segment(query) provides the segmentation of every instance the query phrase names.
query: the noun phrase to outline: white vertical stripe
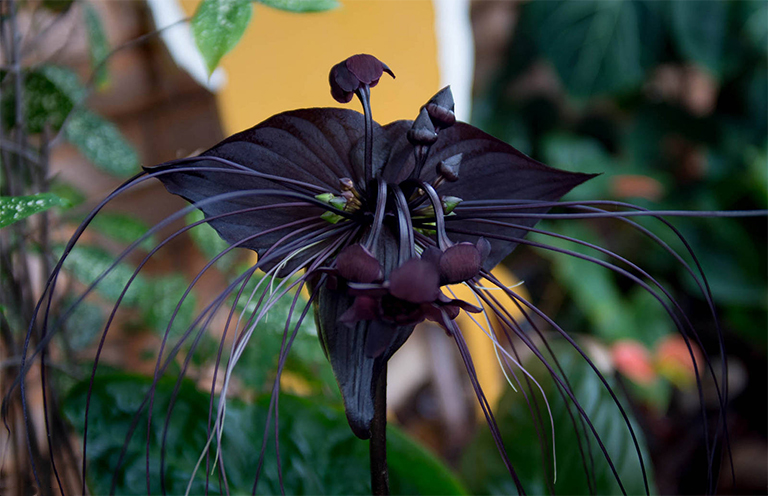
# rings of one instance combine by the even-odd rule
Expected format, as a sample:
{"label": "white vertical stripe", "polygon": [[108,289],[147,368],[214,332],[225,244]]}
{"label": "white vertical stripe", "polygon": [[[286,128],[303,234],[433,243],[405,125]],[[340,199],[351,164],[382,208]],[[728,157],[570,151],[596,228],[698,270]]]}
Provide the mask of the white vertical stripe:
{"label": "white vertical stripe", "polygon": [[189,24],[179,22],[187,17],[179,4],[178,0],[147,0],[156,29],[161,29],[176,23],[180,24],[163,30],[160,35],[177,65],[187,72],[202,86],[212,91],[216,91],[226,83],[226,72],[221,68],[217,68],[209,78],[206,65],[194,41]]}
{"label": "white vertical stripe", "polygon": [[441,86],[450,85],[455,100],[455,111],[457,119],[468,122],[471,114],[472,87],[474,74],[474,43],[470,18],[470,0],[433,0],[435,15],[435,26]]}

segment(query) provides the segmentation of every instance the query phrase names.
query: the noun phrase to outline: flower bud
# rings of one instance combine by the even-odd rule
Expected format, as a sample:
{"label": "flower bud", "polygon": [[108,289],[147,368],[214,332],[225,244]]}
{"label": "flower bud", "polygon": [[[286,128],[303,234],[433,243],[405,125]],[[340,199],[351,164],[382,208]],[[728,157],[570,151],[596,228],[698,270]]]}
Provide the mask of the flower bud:
{"label": "flower bud", "polygon": [[446,86],[433,96],[430,100],[424,107],[427,111],[430,118],[435,128],[440,129],[448,128],[454,124],[456,120],[454,109],[454,102],[450,86]]}
{"label": "flower bud", "polygon": [[439,269],[442,282],[449,284],[453,284],[463,282],[472,279],[477,276],[481,268],[482,258],[479,250],[473,244],[464,242],[465,243],[459,243],[445,250],[439,261]]}
{"label": "flower bud", "polygon": [[384,71],[394,78],[394,74],[388,66],[369,54],[359,54],[350,57],[336,65],[331,70],[329,76],[329,81],[331,88],[331,93],[334,99],[341,103],[348,103],[358,89],[364,86],[373,87],[377,84]]}
{"label": "flower bud", "polygon": [[426,110],[422,109],[418,117],[413,123],[411,128],[407,133],[407,138],[410,143],[415,146],[428,146],[434,143],[437,139],[437,134]]}
{"label": "flower bud", "polygon": [[341,251],[336,260],[337,264],[337,269],[340,276],[347,280],[362,283],[371,283],[382,277],[382,268],[379,262],[366,248],[359,244],[355,244],[347,247]]}
{"label": "flower bud", "polygon": [[459,170],[463,154],[459,153],[439,162],[437,166],[437,173],[449,182],[456,182],[459,178]]}

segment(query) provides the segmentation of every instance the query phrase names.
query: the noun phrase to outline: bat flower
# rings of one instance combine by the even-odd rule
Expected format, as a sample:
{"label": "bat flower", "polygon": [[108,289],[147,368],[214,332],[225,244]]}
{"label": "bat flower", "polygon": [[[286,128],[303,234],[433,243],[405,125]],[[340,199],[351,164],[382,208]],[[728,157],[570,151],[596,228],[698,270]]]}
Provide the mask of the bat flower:
{"label": "bat flower", "polygon": [[[359,98],[366,113],[334,108],[305,109],[281,113],[250,129],[234,135],[192,160],[177,161],[149,169],[170,191],[198,205],[210,223],[227,242],[259,252],[261,269],[285,276],[303,267],[310,274],[334,267],[337,281],[328,285],[329,276],[307,280],[313,292],[321,343],[332,365],[342,393],[350,425],[357,436],[368,439],[374,412],[374,387],[384,365],[411,334],[415,324],[428,317],[449,329],[460,308],[475,310],[476,306],[446,298],[439,286],[469,281],[499,263],[517,245],[513,240],[538,221],[535,217],[520,219],[521,227],[483,226],[462,220],[450,221],[456,232],[448,236],[446,216],[462,202],[507,199],[550,203],[592,176],[551,169],[474,127],[455,121],[451,91],[446,87],[426,103],[414,121],[401,120],[382,126],[371,119],[370,89],[389,68],[371,55],[356,55],[333,67],[329,77],[334,98],[346,103],[354,92]],[[202,203],[216,195],[234,195],[231,199]],[[528,213],[546,211],[533,208]]]}
{"label": "bat flower", "polygon": [[[615,218],[653,240],[677,260],[699,286],[716,322],[714,307],[705,278],[657,236],[631,219],[637,216],[688,215],[726,215],[712,212],[651,212],[626,203],[603,201],[561,202],[562,196],[594,175],[562,171],[544,165],[471,125],[456,121],[450,87],[443,88],[421,107],[415,119],[380,125],[371,118],[371,91],[385,73],[394,78],[392,70],[373,56],[360,53],[332,67],[329,78],[332,96],[343,104],[358,96],[364,113],[338,108],[313,108],[282,112],[251,128],[230,137],[196,157],[180,159],[149,168],[116,190],[90,214],[67,246],[45,292],[51,292],[63,262],[90,221],[106,203],[126,189],[151,178],[160,179],[170,193],[183,197],[206,218],[171,235],[207,221],[229,246],[205,267],[192,284],[220,257],[239,246],[258,252],[258,262],[227,288],[185,333],[183,339],[258,269],[283,280],[269,297],[262,296],[233,347],[220,397],[225,398],[230,374],[255,326],[282,294],[296,293],[286,324],[274,390],[302,320],[314,309],[319,338],[342,393],[349,425],[359,438],[370,438],[376,423],[380,385],[388,361],[423,320],[435,321],[455,341],[497,446],[520,493],[524,491],[508,458],[492,413],[480,387],[457,317],[462,312],[486,314],[487,332],[507,369],[521,368],[514,343],[522,344],[546,367],[565,402],[575,430],[584,433],[587,447],[578,444],[588,478],[591,433],[620,488],[624,489],[617,470],[588,415],[578,401],[560,364],[544,356],[541,347],[552,353],[543,326],[563,337],[583,357],[608,390],[628,429],[649,491],[641,450],[628,415],[600,371],[575,340],[543,312],[492,275],[491,270],[521,244],[580,258],[608,269],[648,291],[672,317],[686,344],[703,345],[681,306],[661,283],[629,260],[603,247],[534,227],[541,218]],[[722,413],[727,393],[721,389],[713,365],[690,352],[697,378],[705,371],[712,377]],[[716,441],[726,431],[723,414],[712,430],[706,430],[710,474],[717,449]],[[573,243],[597,253],[592,255],[524,238],[530,232]],[[455,297],[450,285],[467,285],[476,301],[467,303]],[[225,401],[220,402],[213,427],[216,432],[223,424]],[[310,299],[304,308],[296,308],[300,290],[307,288]],[[169,362],[157,361],[155,384]],[[532,405],[539,411],[529,380],[524,378]],[[150,426],[154,391],[147,393]],[[163,358],[170,324],[157,355]],[[150,235],[176,219],[170,218],[146,235]],[[507,309],[513,305],[520,311],[517,317]],[[762,215],[766,212],[737,213],[733,215]],[[512,372],[520,389],[527,390]],[[301,313],[295,326],[291,317]],[[139,266],[139,270],[165,240]]]}

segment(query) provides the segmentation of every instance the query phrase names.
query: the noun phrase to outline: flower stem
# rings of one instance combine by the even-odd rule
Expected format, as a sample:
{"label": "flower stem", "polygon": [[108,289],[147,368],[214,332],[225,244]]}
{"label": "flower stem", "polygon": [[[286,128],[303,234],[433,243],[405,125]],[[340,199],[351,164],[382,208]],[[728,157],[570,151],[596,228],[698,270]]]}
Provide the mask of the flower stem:
{"label": "flower stem", "polygon": [[375,393],[374,404],[374,417],[371,426],[371,436],[369,448],[370,452],[371,486],[373,495],[389,495],[389,486],[386,447],[386,396],[387,374],[387,365],[385,364],[378,380]]}

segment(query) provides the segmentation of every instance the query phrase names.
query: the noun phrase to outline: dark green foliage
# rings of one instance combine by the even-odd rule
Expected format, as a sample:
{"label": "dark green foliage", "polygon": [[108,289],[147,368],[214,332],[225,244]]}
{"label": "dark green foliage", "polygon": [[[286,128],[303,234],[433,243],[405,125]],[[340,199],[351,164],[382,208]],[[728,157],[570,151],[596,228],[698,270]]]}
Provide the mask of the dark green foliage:
{"label": "dark green foliage", "polygon": [[553,63],[569,92],[578,97],[588,97],[610,93],[614,94],[633,90],[642,83],[647,69],[657,60],[657,50],[661,42],[660,20],[656,8],[634,0],[611,2],[595,0],[574,2],[563,1],[553,2],[534,2],[526,7],[523,21],[535,27],[535,43],[539,51]]}
{"label": "dark green foliage", "polygon": [[[25,123],[26,131],[33,134],[40,133],[47,128],[55,132],[61,127],[65,120],[76,104],[84,98],[85,92],[76,74],[67,68],[51,65],[45,65],[27,73],[24,77],[24,99]],[[14,127],[16,118],[15,105],[15,97],[13,92],[8,92],[3,95],[2,106],[3,125],[7,128]]]}
{"label": "dark green foliage", "polygon": [[[765,208],[768,195],[766,156],[768,129],[768,43],[768,10],[764,2],[665,2],[631,0],[619,2],[530,2],[522,5],[506,63],[475,108],[475,123],[508,142],[522,145],[527,153],[553,166],[572,171],[602,173],[565,197],[572,200],[603,199],[627,201],[652,209],[720,210]],[[688,237],[709,278],[716,302],[725,307],[725,324],[748,340],[765,341],[766,309],[766,223],[744,219],[734,221],[678,219],[673,222]],[[579,317],[569,303],[556,318],[570,330],[596,334],[610,342],[621,337],[648,342],[674,329],[662,323],[659,305],[644,304],[648,297],[629,291],[629,281],[565,256],[546,254],[553,260],[560,290],[569,294],[586,317]],[[687,308],[695,308],[703,321],[708,312],[697,287],[683,269],[671,261],[660,248],[616,222],[584,222],[578,236],[623,254],[659,278]],[[536,61],[550,63],[563,85],[562,95],[537,94],[520,100],[508,90]],[[686,250],[674,235],[650,219],[641,221],[678,251]],[[710,106],[695,107],[688,84],[709,85]],[[633,324],[635,314],[641,315],[653,307],[653,330]],[[679,78],[658,91],[658,71],[664,69]],[[551,223],[548,229],[566,234],[566,221]],[[538,238],[542,241],[573,249],[575,245]],[[594,283],[586,291],[580,280],[586,277]],[[590,297],[599,288],[603,299]],[[620,189],[619,183],[638,186]]]}
{"label": "dark green foliage", "polygon": [[[370,494],[367,446],[352,435],[342,411],[316,401],[283,394],[280,398],[280,450],[285,489],[288,494]],[[150,379],[128,374],[104,374],[97,377],[91,401],[88,437],[89,485],[95,494],[108,494],[113,472],[132,419],[151,383]],[[183,381],[169,424],[166,448],[166,489],[169,494],[183,494],[196,462],[205,444],[209,399],[207,393],[197,390],[191,382]],[[248,493],[253,483],[269,402],[269,397],[260,397],[253,405],[234,400],[228,402],[222,452],[231,492]],[[466,494],[461,485],[446,467],[396,429],[389,429],[390,478],[393,494]],[[128,446],[124,462],[117,474],[115,493],[120,494],[137,494],[145,490],[146,410]],[[175,380],[164,377],[157,386],[150,444],[150,469],[153,492],[160,492],[159,474],[162,431]],[[66,418],[81,432],[88,384],[86,380],[73,387],[63,403]],[[257,494],[276,494],[280,492],[273,436],[269,442],[264,466]],[[192,485],[191,494],[204,493],[204,462]],[[214,473],[209,491],[219,495],[218,475]],[[215,446],[210,449],[212,462],[216,453]],[[270,425],[269,435],[274,436]]]}
{"label": "dark green foliage", "polygon": [[[628,494],[646,494],[638,458],[630,434],[618,409],[605,388],[586,362],[572,348],[557,346],[556,354],[576,397],[602,439]],[[500,401],[497,418],[512,464],[528,494],[547,494],[553,479],[551,428],[545,405],[537,388],[533,385],[543,421],[538,428],[546,441],[543,453],[532,414],[521,392],[507,391]],[[529,370],[538,380],[547,396],[554,420],[557,467],[557,479],[553,487],[556,494],[590,494],[576,433],[565,402],[555,388],[554,382],[534,357],[529,362]],[[464,453],[461,472],[472,494],[515,494],[515,487],[504,465],[498,456],[489,432],[481,432]],[[594,494],[621,494],[620,489],[592,433],[585,434],[579,422],[578,427],[582,445],[588,464],[587,437],[589,437],[594,468]],[[633,427],[639,438],[646,469],[653,489],[650,459],[645,449],[642,435],[636,423]],[[573,416],[579,416],[575,406],[569,401]]]}

